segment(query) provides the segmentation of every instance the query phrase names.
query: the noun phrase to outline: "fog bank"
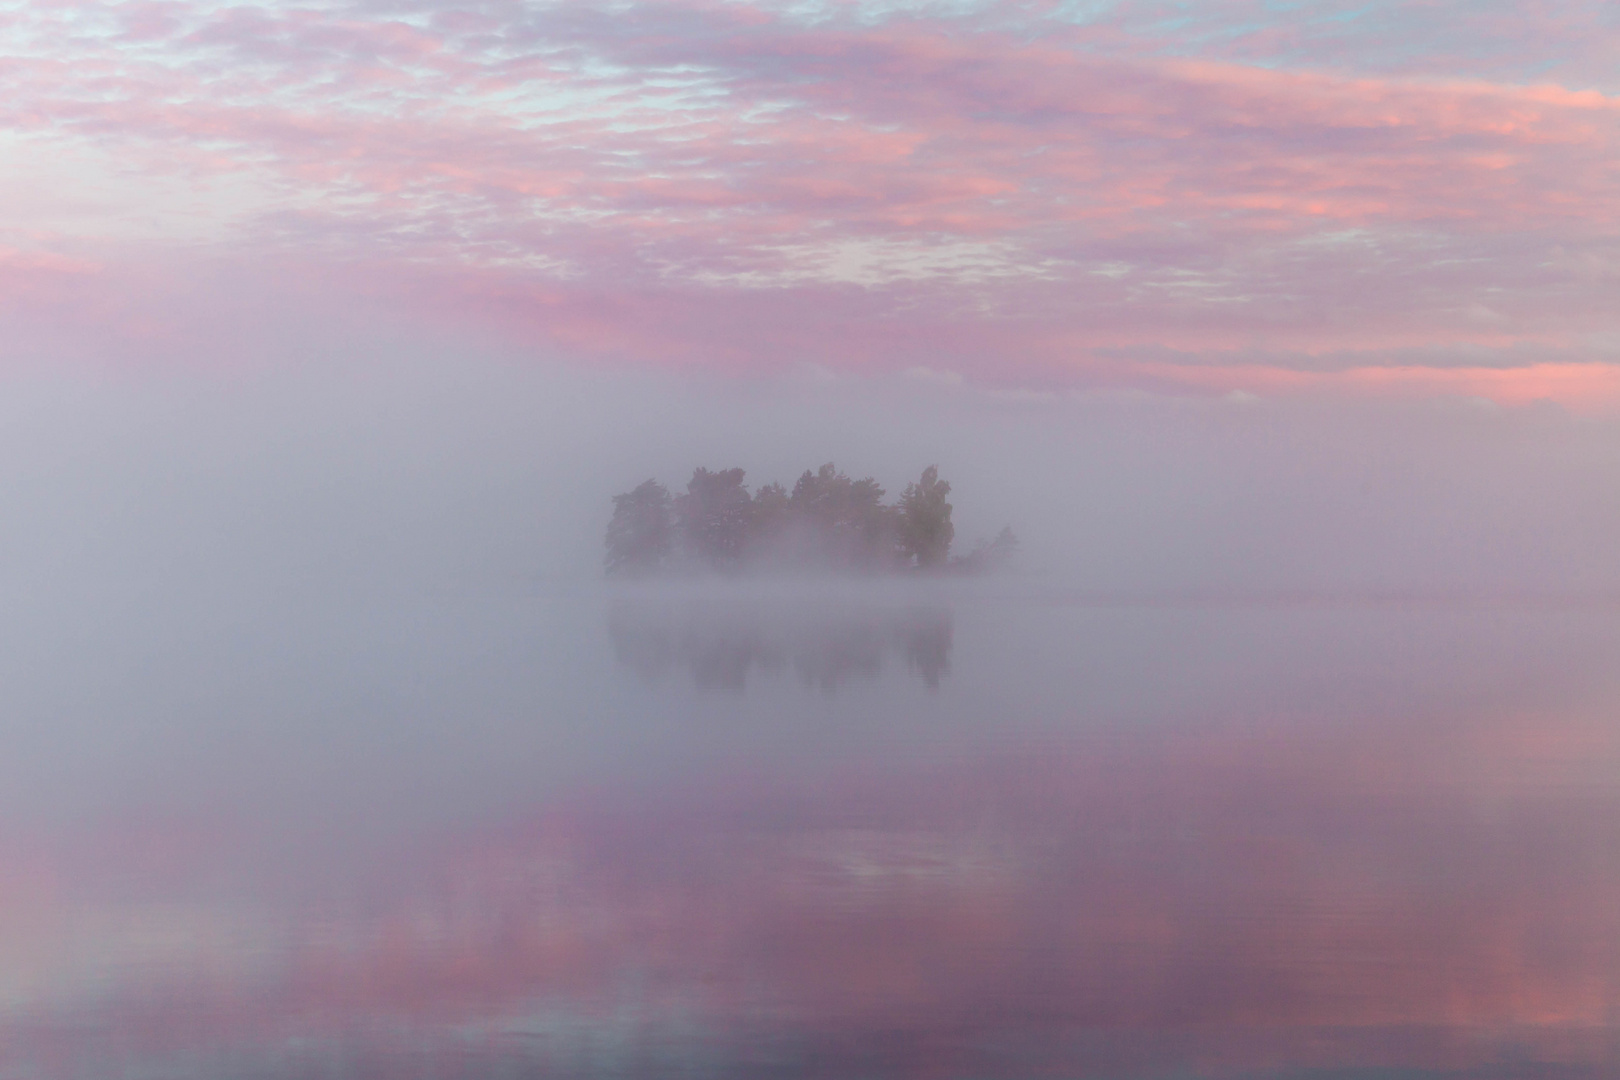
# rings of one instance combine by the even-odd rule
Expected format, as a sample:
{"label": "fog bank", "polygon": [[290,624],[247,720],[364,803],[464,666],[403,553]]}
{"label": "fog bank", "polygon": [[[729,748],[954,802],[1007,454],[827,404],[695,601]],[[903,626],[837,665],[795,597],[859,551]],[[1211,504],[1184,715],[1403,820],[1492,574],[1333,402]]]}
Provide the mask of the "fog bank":
{"label": "fog bank", "polygon": [[249,373],[89,374],[79,371],[9,375],[0,413],[0,541],[6,556],[0,580],[12,609],[60,626],[115,615],[122,595],[160,623],[194,601],[300,596],[326,603],[348,594],[576,587],[599,579],[610,497],[652,476],[679,491],[695,465],[745,468],[749,486],[792,481],[807,461],[831,461],[854,476],[874,476],[893,496],[930,463],[951,483],[958,552],[1010,524],[1021,538],[1021,574],[1082,589],[1142,593],[1278,591],[1579,591],[1620,586],[1613,539],[1620,529],[1620,425],[1536,407],[1510,411],[1463,401],[1398,403],[1001,394],[917,377],[842,379],[811,371],[773,378],[731,379],[629,370],[602,372],[431,353]]}

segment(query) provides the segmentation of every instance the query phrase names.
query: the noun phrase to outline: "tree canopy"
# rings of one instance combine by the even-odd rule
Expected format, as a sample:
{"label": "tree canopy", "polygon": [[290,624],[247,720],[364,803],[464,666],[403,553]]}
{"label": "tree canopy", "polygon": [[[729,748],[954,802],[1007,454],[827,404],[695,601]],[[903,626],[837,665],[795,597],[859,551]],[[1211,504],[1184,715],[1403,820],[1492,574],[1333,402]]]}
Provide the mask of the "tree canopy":
{"label": "tree canopy", "polygon": [[790,490],[778,483],[765,484],[750,495],[742,468],[695,468],[684,492],[671,497],[668,489],[652,478],[613,500],[614,512],[605,537],[605,567],[612,576],[641,576],[674,571],[761,569],[880,573],[947,571],[979,572],[1003,561],[1015,544],[1008,529],[995,544],[953,561],[949,554],[955,531],[951,518],[950,486],[930,465],[893,505],[884,502],[885,490],[874,478],[853,479],[829,462],[814,470],[805,470]]}
{"label": "tree canopy", "polygon": [[900,523],[900,548],[915,560],[917,566],[927,568],[943,565],[948,557],[955,527],[951,521],[952,504],[945,501],[951,490],[951,484],[939,479],[937,467],[929,465],[918,482],[908,485],[901,497],[898,508]]}
{"label": "tree canopy", "polygon": [[658,572],[667,565],[672,549],[674,534],[669,491],[661,484],[650,478],[631,491],[614,497],[614,514],[608,525],[605,543],[607,572],[612,575],[640,576]]}

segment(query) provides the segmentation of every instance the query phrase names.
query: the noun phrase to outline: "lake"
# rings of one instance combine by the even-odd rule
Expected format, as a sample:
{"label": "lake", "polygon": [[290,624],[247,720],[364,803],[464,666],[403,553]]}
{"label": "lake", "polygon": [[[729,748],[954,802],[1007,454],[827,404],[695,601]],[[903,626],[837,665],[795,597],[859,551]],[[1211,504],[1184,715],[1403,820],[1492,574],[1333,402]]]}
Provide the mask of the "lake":
{"label": "lake", "polygon": [[557,588],[516,595],[309,595],[202,601],[138,635],[123,621],[8,643],[9,747],[0,768],[0,1078],[657,1077],[1610,1077],[1620,1070],[1620,604],[1613,597],[1508,595],[1101,595],[1011,581]]}

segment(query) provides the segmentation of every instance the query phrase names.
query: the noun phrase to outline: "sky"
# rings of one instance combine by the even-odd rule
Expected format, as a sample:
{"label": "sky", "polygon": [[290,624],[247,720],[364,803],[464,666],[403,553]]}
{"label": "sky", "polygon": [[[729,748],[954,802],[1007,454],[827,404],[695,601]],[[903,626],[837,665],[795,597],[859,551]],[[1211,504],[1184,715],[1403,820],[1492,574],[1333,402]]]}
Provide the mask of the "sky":
{"label": "sky", "polygon": [[1620,240],[1620,90],[1613,66],[1620,16],[1605,3],[910,2],[414,3],[6,2],[0,4],[0,469],[14,602],[61,613],[96,580],[171,594],[314,581],[507,582],[596,576],[609,496],[653,475],[678,489],[693,466],[745,466],[752,486],[831,460],[896,492],[930,463],[953,481],[962,543],[1013,524],[1031,568],[1100,589],[1590,589],[1620,584],[1611,538],[1620,522]]}
{"label": "sky", "polygon": [[241,364],[291,323],[425,324],[453,334],[491,333],[542,356],[587,364],[770,373],[804,366],[839,373],[925,372],[1004,389],[1130,388],[1160,393],[1480,398],[1511,405],[1547,398],[1575,411],[1609,410],[1620,400],[1620,313],[1604,300],[1616,282],[1620,107],[1613,65],[1620,17],[1605,3],[1181,2],[412,3],[228,4],[173,2],[4,4],[0,14],[0,273],[10,354],[31,361],[78,351],[131,364]]}

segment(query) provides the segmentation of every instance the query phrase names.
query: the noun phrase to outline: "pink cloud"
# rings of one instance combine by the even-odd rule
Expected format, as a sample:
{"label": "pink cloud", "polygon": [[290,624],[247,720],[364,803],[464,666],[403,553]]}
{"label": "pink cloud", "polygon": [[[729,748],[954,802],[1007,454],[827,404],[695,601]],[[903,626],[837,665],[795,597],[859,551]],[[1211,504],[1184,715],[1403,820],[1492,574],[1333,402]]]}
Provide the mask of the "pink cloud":
{"label": "pink cloud", "polygon": [[[1164,365],[1278,367],[1275,385],[1295,384],[1289,370],[1444,368],[1606,362],[1619,216],[1612,162],[1620,157],[1620,100],[1593,89],[1449,75],[1259,66],[1232,55],[1154,57],[1107,26],[1019,28],[1001,8],[982,18],[801,22],[766,6],[668,4],[610,17],[586,5],[460,11],[222,7],[180,3],[113,9],[33,6],[10,29],[40,47],[0,69],[0,126],[104,149],[132,170],[218,183],[238,175],[256,186],[214,241],[234,259],[276,256],[377,293],[419,282],[468,318],[493,309],[535,342],[589,357],[770,367],[783,357],[896,371],[925,360],[984,380],[1165,383]],[[1478,385],[1505,402],[1524,396],[1497,378],[1332,377],[1312,384],[1345,392]],[[748,310],[796,311],[773,327],[734,325]],[[1605,380],[1568,377],[1549,383],[1556,393],[1583,394]],[[1202,370],[1169,381],[1205,383]]]}

